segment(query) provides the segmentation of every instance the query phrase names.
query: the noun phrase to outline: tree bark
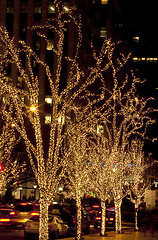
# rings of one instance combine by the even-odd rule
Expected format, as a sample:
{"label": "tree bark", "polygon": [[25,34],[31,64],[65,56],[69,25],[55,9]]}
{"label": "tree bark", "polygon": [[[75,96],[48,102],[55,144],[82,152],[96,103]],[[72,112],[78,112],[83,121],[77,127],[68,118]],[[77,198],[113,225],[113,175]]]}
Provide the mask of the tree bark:
{"label": "tree bark", "polygon": [[106,229],[106,205],[105,200],[102,200],[101,198],[101,215],[102,213],[101,217],[102,215],[101,220],[101,230],[100,234],[101,236],[105,236],[106,234],[105,235]]}
{"label": "tree bark", "polygon": [[120,201],[115,201],[115,229],[116,233],[121,233],[121,208],[122,200],[118,200]]}
{"label": "tree bark", "polygon": [[39,240],[47,240],[49,239],[48,228],[48,207],[49,205],[44,196],[41,196],[42,195],[44,195],[40,193],[40,216],[39,227]]}
{"label": "tree bark", "polygon": [[82,226],[81,224],[82,218],[81,203],[81,198],[79,197],[77,197],[76,202],[76,211],[77,209],[76,214],[76,229],[75,240],[81,240],[82,229],[81,226]]}
{"label": "tree bark", "polygon": [[135,210],[135,231],[138,231],[138,205],[135,201],[135,206],[134,204]]}

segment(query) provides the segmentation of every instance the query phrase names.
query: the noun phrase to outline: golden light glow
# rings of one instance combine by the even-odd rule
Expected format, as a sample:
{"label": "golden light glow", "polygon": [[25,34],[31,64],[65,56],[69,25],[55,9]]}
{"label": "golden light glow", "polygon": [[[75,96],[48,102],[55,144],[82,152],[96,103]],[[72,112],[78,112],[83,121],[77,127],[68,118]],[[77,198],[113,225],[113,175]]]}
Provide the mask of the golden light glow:
{"label": "golden light glow", "polygon": [[[51,68],[44,62],[40,58],[24,41],[20,41],[19,44],[15,44],[15,39],[10,39],[9,34],[3,26],[0,27],[0,37],[2,50],[0,56],[0,91],[1,95],[5,96],[5,101],[2,106],[2,115],[12,123],[16,123],[14,128],[24,141],[30,163],[36,179],[40,194],[40,209],[39,240],[48,240],[48,207],[51,202],[59,191],[59,185],[66,184],[67,192],[61,191],[65,196],[75,199],[77,210],[77,232],[76,239],[81,240],[81,225],[82,221],[81,208],[81,199],[86,191],[94,187],[96,194],[101,201],[102,211],[102,215],[101,234],[105,235],[105,202],[110,195],[114,197],[115,207],[116,232],[121,232],[121,207],[122,199],[127,193],[127,189],[128,185],[124,185],[126,178],[125,170],[127,170],[127,153],[129,143],[133,135],[138,135],[144,140],[148,125],[155,122],[149,117],[149,113],[153,112],[152,108],[147,109],[147,103],[151,98],[145,100],[136,94],[136,84],[140,83],[131,70],[123,74],[121,71],[128,61],[132,54],[128,54],[120,53],[116,58],[115,50],[120,42],[114,43],[109,39],[105,39],[99,53],[95,49],[92,43],[91,48],[93,55],[94,65],[88,67],[85,71],[80,68],[80,64],[79,57],[82,40],[81,27],[81,19],[74,14],[74,8],[69,8],[69,11],[64,12],[60,11],[60,1],[55,1],[56,21],[48,20],[45,26],[35,26],[31,29],[37,32],[38,36],[45,40],[47,46],[48,40],[43,30],[45,28],[52,30],[58,40],[52,47],[53,55],[56,55],[55,71],[52,76]],[[43,119],[37,108],[39,99],[44,89],[40,89],[39,76],[33,71],[36,64],[44,69],[50,88],[52,102],[51,106],[49,133],[47,139],[43,133]],[[74,56],[64,56],[65,30],[71,21],[75,25],[76,29],[75,33],[78,40],[74,42]],[[5,80],[6,72],[3,65],[7,62],[16,65],[18,73],[24,82],[25,89],[18,88],[10,78],[10,82]],[[66,84],[61,86],[62,82],[62,63],[65,58],[70,65]],[[111,74],[110,82],[111,86],[106,82],[105,74],[109,69]],[[25,55],[27,64],[27,72],[23,66],[21,55]],[[98,92],[94,93],[94,85],[99,86]],[[97,126],[103,126],[102,131],[97,132]],[[28,133],[28,123],[31,127],[32,131]],[[118,79],[122,75],[126,75],[124,79]]]}
{"label": "golden light glow", "polygon": [[30,107],[30,111],[35,112],[36,111],[36,107],[32,106]]}
{"label": "golden light glow", "polygon": [[0,174],[0,192],[2,195],[2,197],[7,189],[8,188],[6,188],[9,183],[14,180],[15,181],[19,179],[19,173],[24,171],[25,169],[25,163],[19,164],[18,159],[12,159],[12,157],[11,155],[14,148],[18,142],[18,141],[16,138],[14,130],[15,126],[16,125],[12,123],[6,118],[2,124],[1,132],[0,137],[0,167],[1,165]]}
{"label": "golden light glow", "polygon": [[108,4],[108,0],[101,0],[101,4]]}

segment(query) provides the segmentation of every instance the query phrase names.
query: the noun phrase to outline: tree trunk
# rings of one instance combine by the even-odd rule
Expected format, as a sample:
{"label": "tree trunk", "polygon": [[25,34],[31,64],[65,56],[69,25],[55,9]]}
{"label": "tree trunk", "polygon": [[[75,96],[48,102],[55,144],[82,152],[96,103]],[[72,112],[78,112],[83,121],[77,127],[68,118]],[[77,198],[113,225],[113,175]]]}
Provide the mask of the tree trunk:
{"label": "tree trunk", "polygon": [[76,202],[76,227],[75,240],[81,240],[82,229],[81,226],[82,226],[81,224],[82,218],[81,203],[81,198],[79,197],[77,197]]}
{"label": "tree trunk", "polygon": [[105,235],[106,227],[106,207],[105,200],[102,200],[101,198],[101,215],[102,213],[101,217],[102,215],[101,222],[101,229],[100,234],[101,236],[105,236],[106,234]]}
{"label": "tree trunk", "polygon": [[136,202],[134,208],[135,206],[135,231],[138,231],[138,204]]}
{"label": "tree trunk", "polygon": [[119,201],[115,201],[115,229],[116,233],[121,233],[121,208],[122,200],[117,200]]}
{"label": "tree trunk", "polygon": [[40,194],[40,214],[39,229],[39,240],[47,240],[49,239],[48,228],[48,206],[49,206],[48,202],[47,202],[45,197],[42,197]]}

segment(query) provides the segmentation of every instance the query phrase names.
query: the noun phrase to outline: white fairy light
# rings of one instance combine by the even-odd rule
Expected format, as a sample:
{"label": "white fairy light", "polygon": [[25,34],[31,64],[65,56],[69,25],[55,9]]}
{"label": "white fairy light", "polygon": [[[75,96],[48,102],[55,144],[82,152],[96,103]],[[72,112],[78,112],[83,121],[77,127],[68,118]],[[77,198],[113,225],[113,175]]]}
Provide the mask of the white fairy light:
{"label": "white fairy light", "polygon": [[1,165],[0,174],[0,192],[4,195],[5,192],[9,183],[14,180],[15,181],[19,179],[19,174],[25,170],[25,164],[20,164],[18,161],[18,159],[12,159],[11,155],[14,148],[18,142],[16,139],[14,129],[13,130],[14,125],[10,123],[11,122],[7,119],[6,118],[2,124],[1,122],[2,130],[1,128],[0,141],[0,167]]}
{"label": "white fairy light", "polygon": [[[122,190],[124,177],[123,173],[124,166],[122,161],[125,161],[124,154],[129,140],[133,134],[139,134],[143,137],[149,124],[154,123],[147,115],[152,109],[146,110],[147,100],[139,98],[136,104],[132,101],[136,96],[136,80],[132,72],[133,81],[130,88],[126,91],[128,75],[120,87],[117,77],[119,72],[129,59],[130,54],[126,56],[122,54],[117,60],[117,66],[114,66],[113,60],[116,44],[111,42],[112,41],[106,38],[98,55],[91,44],[95,65],[89,67],[87,72],[83,72],[78,64],[79,50],[82,41],[81,28],[81,19],[73,16],[73,9],[69,8],[67,13],[60,11],[60,1],[55,1],[56,19],[48,21],[45,26],[34,26],[32,29],[36,30],[39,36],[48,42],[48,40],[42,30],[46,28],[50,29],[57,34],[58,40],[57,44],[51,47],[53,52],[56,56],[56,70],[54,79],[48,65],[40,59],[38,55],[23,41],[19,41],[20,47],[18,49],[4,27],[0,27],[0,32],[1,46],[3,50],[0,55],[0,91],[2,95],[6,97],[6,101],[12,110],[8,112],[7,108],[3,109],[3,115],[11,120],[9,121],[15,124],[14,128],[24,140],[31,166],[33,170],[39,187],[40,197],[40,211],[39,240],[48,240],[48,207],[58,191],[59,184],[64,175],[65,171],[70,178],[69,180],[72,184],[71,189],[73,186],[72,196],[76,201],[78,210],[77,213],[77,240],[81,239],[81,197],[85,188],[88,183],[87,179],[91,169],[88,165],[83,166],[84,162],[88,155],[93,160],[92,152],[87,150],[85,136],[81,130],[86,129],[90,132],[94,133],[99,121],[103,122],[106,137],[109,144],[110,168],[109,174],[111,185],[113,185],[116,213],[116,229],[120,232],[120,204],[123,197]],[[41,88],[39,90],[39,80],[33,71],[32,60],[45,69],[46,74],[50,87],[52,103],[51,108],[51,118],[49,137],[45,142],[42,132],[41,112],[35,110],[41,108],[38,105]],[[66,57],[70,64],[70,71],[67,78],[66,86],[64,90],[60,89],[61,80],[64,40],[65,30],[70,21],[74,23],[77,28],[78,40],[74,58]],[[25,84],[26,89],[20,89],[13,84],[11,79],[7,82],[3,63],[14,63]],[[112,90],[105,87],[104,73],[111,68],[113,76],[114,85]],[[91,93],[90,88],[96,81],[100,83],[100,87],[97,94]],[[24,68],[20,57],[21,53],[26,55],[28,66],[27,72]],[[113,172],[113,165],[112,161],[116,162],[115,172]],[[73,123],[70,122],[72,112],[74,116]],[[45,152],[45,145],[49,142],[48,150]],[[31,112],[30,106],[34,106],[35,111]],[[28,132],[27,126],[30,125],[32,130]],[[101,102],[102,104],[100,108],[95,107]],[[75,170],[74,175],[69,172],[73,169]],[[72,162],[72,155],[76,158]],[[69,18],[64,18],[66,13]],[[80,105],[80,101],[85,103]],[[33,138],[29,138],[32,133]],[[72,139],[69,138],[72,133]]]}
{"label": "white fairy light", "polygon": [[[59,1],[55,1],[56,19],[48,21],[45,26],[35,26],[31,28],[36,31],[40,37],[47,41],[45,34],[43,34],[43,28],[49,28],[58,35],[58,44],[53,46],[52,50],[57,57],[55,78],[52,78],[52,74],[48,65],[40,60],[39,56],[23,41],[19,41],[18,49],[14,39],[10,39],[9,34],[5,28],[1,26],[0,31],[1,46],[3,50],[0,55],[0,91],[10,106],[13,111],[8,112],[7,108],[3,109],[3,115],[8,117],[11,122],[15,124],[14,128],[23,139],[25,143],[29,159],[39,188],[40,196],[40,212],[39,235],[39,240],[48,240],[48,206],[58,191],[58,187],[60,180],[64,174],[64,170],[67,165],[68,157],[71,151],[63,147],[67,138],[64,132],[69,127],[66,122],[73,111],[75,115],[75,120],[78,124],[86,118],[90,117],[93,106],[103,98],[102,96],[91,94],[89,88],[96,80],[100,80],[103,85],[102,72],[109,68],[109,63],[103,66],[104,55],[108,53],[113,46],[110,40],[105,40],[99,56],[95,56],[96,66],[89,68],[88,72],[84,73],[80,68],[78,63],[79,53],[79,49],[81,45],[82,38],[81,31],[81,19],[73,16],[74,9],[69,8],[67,13],[60,11]],[[34,72],[33,67],[35,62],[40,67],[45,68],[46,76],[49,82],[52,102],[51,109],[51,118],[49,137],[46,141],[43,137],[42,130],[41,114],[40,110],[36,111],[36,109],[41,109],[38,105],[40,93],[38,76]],[[67,84],[64,90],[60,91],[62,63],[63,57],[64,36],[66,27],[70,21],[76,25],[78,33],[78,41],[76,45],[76,50],[74,58],[66,57],[70,64],[70,71],[67,78]],[[14,85],[11,78],[7,82],[3,63],[7,62],[16,65],[19,75],[23,80],[25,89],[20,89]],[[27,71],[23,68],[23,64],[20,55],[25,54],[27,61]],[[85,101],[84,108],[82,104],[75,109],[75,104],[78,100]],[[45,146],[49,141],[48,152],[43,151]],[[78,237],[82,229],[78,226]],[[33,130],[28,132],[28,125]],[[30,106],[35,106],[32,112]],[[80,219],[81,213],[78,213],[78,219]],[[66,13],[69,18],[64,18]],[[77,199],[80,204],[80,197]],[[112,56],[109,53],[109,58]]]}
{"label": "white fairy light", "polygon": [[141,140],[135,139],[136,140],[132,140],[130,147],[129,145],[129,150],[127,155],[127,159],[128,163],[131,163],[128,168],[128,171],[129,179],[131,179],[130,183],[128,180],[128,184],[130,188],[129,196],[128,199],[134,204],[135,212],[135,230],[138,230],[138,221],[137,219],[139,206],[142,202],[146,192],[146,190],[150,189],[151,185],[150,179],[149,179],[145,176],[146,172],[146,170],[150,168],[152,166],[150,165],[155,163],[155,161],[152,163],[148,163],[145,160],[145,158],[143,150],[143,144]]}

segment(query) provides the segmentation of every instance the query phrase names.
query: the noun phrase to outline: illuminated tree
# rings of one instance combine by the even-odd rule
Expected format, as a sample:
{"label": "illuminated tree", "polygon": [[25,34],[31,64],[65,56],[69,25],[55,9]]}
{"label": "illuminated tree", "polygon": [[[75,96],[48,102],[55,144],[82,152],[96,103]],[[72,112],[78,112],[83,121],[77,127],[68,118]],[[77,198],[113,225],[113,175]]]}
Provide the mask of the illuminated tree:
{"label": "illuminated tree", "polygon": [[146,191],[146,190],[150,189],[151,185],[150,179],[148,179],[146,175],[146,170],[152,165],[146,162],[143,150],[143,144],[140,140],[136,139],[131,142],[131,145],[128,152],[127,163],[128,164],[129,172],[127,182],[130,188],[129,196],[128,198],[133,204],[134,202],[135,214],[135,230],[138,230],[138,226],[137,217],[138,213],[139,205],[143,202]]}
{"label": "illuminated tree", "polygon": [[11,155],[14,148],[17,144],[19,140],[17,140],[15,134],[13,122],[12,124],[9,119],[5,119],[5,121],[1,119],[2,120],[1,122],[0,141],[0,186],[0,192],[4,195],[8,184],[14,180],[15,181],[19,179],[19,174],[25,170],[25,165],[24,163],[20,163],[17,158],[13,159]]}
{"label": "illuminated tree", "polygon": [[105,229],[106,223],[106,202],[109,197],[114,197],[115,213],[115,228],[117,233],[121,233],[121,209],[122,199],[128,194],[129,188],[125,183],[127,176],[127,172],[126,168],[127,168],[126,160],[124,156],[125,152],[124,151],[124,155],[120,149],[114,155],[113,150],[114,149],[110,149],[107,139],[105,136],[101,136],[101,138],[98,143],[97,148],[96,154],[93,153],[94,158],[98,160],[96,162],[95,160],[94,168],[92,172],[91,176],[93,187],[97,196],[101,201],[101,235],[106,235],[106,227]]}
{"label": "illuminated tree", "polygon": [[93,136],[91,140],[91,146],[90,150],[91,158],[91,163],[92,165],[90,175],[90,183],[92,188],[93,188],[98,199],[100,199],[101,205],[101,229],[100,233],[102,237],[106,235],[106,202],[111,192],[111,186],[110,188],[111,180],[110,182],[111,171],[113,170],[113,166],[112,162],[110,158],[110,151],[106,137],[103,135],[94,135],[93,133]]}
{"label": "illuminated tree", "polygon": [[71,149],[68,162],[68,166],[67,166],[64,178],[64,185],[66,188],[65,197],[74,199],[76,203],[76,229],[75,238],[76,240],[80,240],[81,239],[82,229],[82,220],[81,201],[85,193],[90,189],[91,185],[91,179],[89,178],[91,170],[91,158],[89,152],[89,142],[86,129],[83,131],[82,127],[80,128],[75,128],[75,131],[69,132],[68,144],[70,145],[70,149]]}
{"label": "illuminated tree", "polygon": [[[128,91],[125,91],[128,81],[128,76],[119,84],[118,78],[119,71],[130,57],[120,54],[119,61],[114,52],[116,44],[105,38],[101,50],[97,54],[92,45],[93,57],[93,66],[89,66],[84,73],[78,63],[79,53],[82,38],[81,33],[81,22],[80,17],[74,17],[73,8],[66,13],[60,10],[60,1],[54,1],[56,11],[55,18],[48,21],[45,25],[39,26],[34,26],[32,29],[36,30],[41,39],[46,41],[45,46],[49,43],[46,34],[46,30],[52,31],[56,39],[52,48],[53,53],[56,57],[50,62],[55,66],[52,73],[50,66],[42,59],[23,41],[16,43],[16,39],[11,39],[8,33],[4,27],[0,27],[0,37],[2,50],[0,56],[0,90],[4,97],[9,100],[12,111],[8,111],[7,107],[3,111],[3,115],[9,118],[15,125],[16,130],[24,140],[31,166],[38,184],[40,195],[40,211],[39,240],[48,240],[48,206],[57,193],[60,180],[62,179],[66,168],[73,163],[68,161],[73,149],[77,160],[75,161],[80,161],[83,156],[77,158],[79,154],[74,145],[67,144],[67,139],[69,139],[69,124],[66,123],[71,119],[75,125],[81,126],[96,125],[100,118],[105,128],[106,136],[109,143],[111,159],[113,158],[116,165],[120,164],[121,158],[124,154],[128,142],[132,135],[139,133],[144,136],[147,125],[152,122],[147,116],[146,101],[136,96],[135,85],[137,81],[133,76],[133,80]],[[40,99],[43,92],[43,86],[39,80],[40,76],[36,73],[34,65],[40,70],[43,69],[43,74],[49,85],[52,104],[50,113],[51,121],[47,127],[43,126],[41,106],[45,102]],[[64,59],[64,46],[65,36],[69,23],[76,25],[76,36],[77,40],[74,49],[74,56],[66,56]],[[7,81],[4,67],[7,63],[16,66],[18,75],[23,79],[24,89],[17,87],[11,78]],[[112,79],[114,82],[112,89],[105,87],[106,75],[105,73],[109,68],[112,73]],[[115,198],[123,193],[120,185],[119,192],[115,184],[114,189],[116,208],[116,220],[118,215],[118,203]],[[66,59],[69,66],[65,82],[63,82],[63,63]],[[76,198],[80,209],[80,203],[81,193]],[[25,69],[23,61],[24,55],[26,60],[27,68]],[[116,223],[116,231],[120,231],[120,224]],[[113,174],[110,181],[114,181],[117,174]],[[119,167],[118,173],[122,174],[123,168]],[[74,140],[78,146],[80,140]],[[76,128],[73,128],[74,138]],[[83,151],[85,146],[83,145],[80,151]],[[78,232],[78,240],[81,234]],[[89,170],[84,169],[88,173]]]}
{"label": "illuminated tree", "polygon": [[[128,62],[130,55],[120,54],[116,52],[112,52],[112,57],[110,60],[110,70],[109,74],[111,77],[111,82],[109,86],[108,91],[105,87],[104,97],[102,102],[102,106],[96,110],[95,115],[91,120],[91,125],[97,121],[98,121],[98,127],[101,126],[103,132],[107,142],[108,142],[108,149],[109,153],[108,161],[110,161],[108,175],[110,179],[111,192],[112,192],[114,198],[115,208],[115,229],[117,233],[121,233],[121,209],[122,199],[127,195],[129,190],[129,186],[125,184],[128,172],[127,165],[128,154],[129,146],[131,141],[134,136],[138,136],[145,140],[146,136],[146,131],[149,125],[154,123],[156,121],[151,118],[150,113],[154,111],[152,108],[148,107],[148,102],[154,99],[150,98],[144,99],[143,97],[139,96],[137,92],[137,88],[138,84],[141,84],[140,80],[136,78],[131,70],[128,70]],[[107,147],[105,146],[105,152]],[[113,166],[113,169],[110,167]],[[99,167],[100,170],[100,164]]]}
{"label": "illuminated tree", "polygon": [[[0,57],[0,90],[5,99],[9,101],[12,111],[8,111],[7,107],[3,111],[3,115],[8,118],[15,124],[14,128],[24,141],[31,166],[38,184],[40,195],[40,212],[39,235],[40,240],[48,240],[48,206],[57,193],[60,180],[63,176],[65,168],[67,165],[68,157],[71,151],[67,146],[67,136],[66,132],[68,127],[67,120],[71,115],[73,120],[73,113],[75,113],[75,104],[80,113],[76,119],[76,124],[86,120],[87,116],[90,118],[94,103],[100,102],[102,89],[97,88],[97,95],[95,91],[91,92],[96,81],[98,86],[104,85],[102,73],[109,68],[109,60],[114,47],[110,40],[105,40],[99,55],[95,57],[94,66],[87,69],[85,74],[81,70],[78,63],[79,51],[81,44],[81,23],[80,18],[73,17],[73,9],[69,9],[67,13],[60,11],[60,3],[55,1],[56,14],[54,19],[49,20],[45,25],[39,26],[35,26],[31,29],[35,30],[41,39],[46,41],[45,46],[49,42],[46,36],[46,29],[51,30],[55,36],[56,40],[52,49],[53,53],[56,57],[50,62],[55,66],[53,74],[50,66],[43,60],[23,41],[16,42],[16,39],[9,37],[9,34],[4,27],[0,27],[1,52]],[[40,70],[43,69],[43,75],[49,84],[51,100],[52,101],[50,117],[51,121],[48,126],[43,125],[42,110],[41,104],[44,104],[44,99],[42,102],[41,97],[43,90],[43,86],[39,80],[40,77],[36,71],[35,66]],[[66,31],[69,23],[73,24],[77,27],[76,34],[78,38],[76,42],[76,52],[74,47],[75,56],[66,56],[64,59],[64,43]],[[7,81],[6,74],[4,67],[7,63],[16,66],[18,76],[22,78],[24,88],[18,88],[11,77]],[[69,66],[67,76],[63,85],[63,77],[62,73],[63,67],[62,62],[66,59]],[[102,61],[107,54],[107,65]],[[25,69],[23,60],[25,57],[27,66]]]}

